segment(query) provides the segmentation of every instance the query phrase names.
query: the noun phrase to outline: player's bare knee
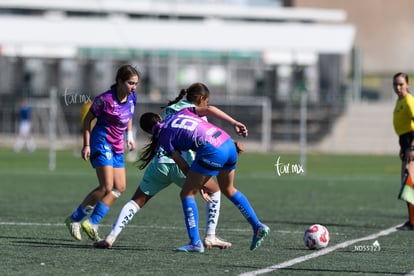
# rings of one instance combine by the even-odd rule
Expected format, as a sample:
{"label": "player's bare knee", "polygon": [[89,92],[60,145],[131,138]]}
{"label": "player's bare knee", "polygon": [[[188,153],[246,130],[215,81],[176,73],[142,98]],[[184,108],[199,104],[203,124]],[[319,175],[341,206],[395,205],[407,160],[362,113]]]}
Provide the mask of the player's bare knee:
{"label": "player's bare knee", "polygon": [[100,198],[104,197],[107,193],[108,195],[108,189],[104,186],[100,186],[94,190],[93,193],[96,196]]}
{"label": "player's bare knee", "polygon": [[237,191],[238,190],[233,187],[233,186],[231,187],[227,187],[223,189],[221,189],[221,193],[226,196],[226,197],[230,199]]}
{"label": "player's bare knee", "polygon": [[192,196],[194,197],[198,192],[198,190],[194,191],[192,190],[188,190],[182,189],[180,193],[180,198],[184,198],[187,197]]}

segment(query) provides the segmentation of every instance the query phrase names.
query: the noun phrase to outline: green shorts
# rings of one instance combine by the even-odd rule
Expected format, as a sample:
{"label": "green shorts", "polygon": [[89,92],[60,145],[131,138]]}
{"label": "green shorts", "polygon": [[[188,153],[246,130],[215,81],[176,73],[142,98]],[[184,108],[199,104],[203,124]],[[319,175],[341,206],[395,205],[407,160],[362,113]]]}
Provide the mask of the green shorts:
{"label": "green shorts", "polygon": [[179,168],[177,164],[173,163],[155,163],[151,162],[145,171],[142,179],[140,184],[140,188],[146,195],[153,196],[171,184],[174,183],[181,188],[185,181],[186,177],[183,173]]}

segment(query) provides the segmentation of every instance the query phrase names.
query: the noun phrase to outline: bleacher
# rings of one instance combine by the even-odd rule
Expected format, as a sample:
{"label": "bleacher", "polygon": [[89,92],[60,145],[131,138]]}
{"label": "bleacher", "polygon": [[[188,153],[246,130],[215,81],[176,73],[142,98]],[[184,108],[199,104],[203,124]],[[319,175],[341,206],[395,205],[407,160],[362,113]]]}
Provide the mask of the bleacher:
{"label": "bleacher", "polygon": [[[273,104],[270,114],[271,118],[268,125],[272,129],[269,131],[270,149],[274,149],[274,145],[287,144],[296,148],[299,144],[300,134],[300,106],[297,104],[292,105],[282,104]],[[238,120],[243,122],[249,127],[249,137],[247,143],[257,144],[256,149],[263,143],[263,128],[268,124],[263,125],[263,106],[259,104],[227,101],[223,100],[211,101],[216,106],[228,113]],[[307,140],[310,145],[317,145],[322,142],[331,131],[339,116],[342,114],[343,108],[334,105],[308,104],[307,109]],[[58,109],[58,115],[57,136],[60,141],[70,141],[69,147],[73,145],[73,141],[80,136],[80,103],[70,105],[66,105],[61,99]],[[33,109],[33,131],[36,137],[43,140],[48,140],[48,112],[47,99],[32,99]],[[0,111],[1,135],[11,137],[16,133],[17,123],[17,118],[14,108],[10,105],[2,107],[2,103],[0,103]],[[167,101],[159,102],[153,102],[141,99],[136,106],[135,122],[136,128],[140,114],[148,111],[162,113],[161,107],[165,105]],[[232,134],[233,130],[231,126],[215,118],[210,118],[210,121]],[[138,139],[145,139],[146,135],[139,129],[137,131]]]}
{"label": "bleacher", "polygon": [[332,129],[315,148],[317,150],[325,152],[340,153],[351,153],[384,154],[394,154],[397,158],[399,149],[398,142],[398,138],[393,129],[393,113],[394,103],[392,100],[383,102],[369,102],[351,103]]}

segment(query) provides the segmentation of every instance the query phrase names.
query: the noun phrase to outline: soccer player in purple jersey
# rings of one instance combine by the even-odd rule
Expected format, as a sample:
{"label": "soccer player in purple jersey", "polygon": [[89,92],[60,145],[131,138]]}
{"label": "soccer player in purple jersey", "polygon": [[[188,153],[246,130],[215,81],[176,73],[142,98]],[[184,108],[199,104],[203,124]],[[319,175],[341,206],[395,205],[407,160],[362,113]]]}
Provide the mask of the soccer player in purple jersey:
{"label": "soccer player in purple jersey", "polygon": [[[132,120],[136,103],[136,96],[135,92],[139,79],[139,74],[137,70],[130,65],[124,65],[119,68],[115,79],[116,83],[110,87],[111,89],[95,97],[91,107],[85,117],[83,125],[83,146],[81,154],[84,160],[89,160],[95,169],[99,183],[98,187],[91,191],[73,213],[67,218],[65,222],[72,236],[77,240],[81,240],[81,236],[80,229],[82,228],[90,238],[95,241],[99,240],[98,229],[98,225],[101,219],[105,216],[109,209],[115,201],[126,189],[126,175],[124,159],[124,133],[126,133],[127,148],[130,150],[135,150],[135,144],[132,133]],[[95,126],[91,130],[91,122],[96,119]],[[87,219],[84,218],[93,210],[91,216]]]}
{"label": "soccer player in purple jersey", "polygon": [[[146,146],[140,158],[144,166],[150,163],[160,145],[165,151],[166,155],[170,156],[187,176],[180,194],[187,230],[190,239],[190,243],[174,250],[181,252],[193,252],[204,253],[204,246],[200,239],[198,228],[198,211],[195,196],[212,176],[216,176],[222,193],[233,202],[253,228],[253,235],[250,250],[254,250],[259,247],[271,229],[267,226],[260,222],[248,200],[243,194],[234,187],[234,178],[237,159],[237,153],[236,146],[228,133],[199,117],[209,115],[214,116],[231,124],[239,135],[246,137],[248,133],[246,126],[214,106],[185,108],[163,122],[160,115],[153,113],[144,113],[140,119],[140,126],[146,132],[152,134],[151,143]],[[181,155],[181,152],[192,150],[197,153],[195,159],[190,166]]]}

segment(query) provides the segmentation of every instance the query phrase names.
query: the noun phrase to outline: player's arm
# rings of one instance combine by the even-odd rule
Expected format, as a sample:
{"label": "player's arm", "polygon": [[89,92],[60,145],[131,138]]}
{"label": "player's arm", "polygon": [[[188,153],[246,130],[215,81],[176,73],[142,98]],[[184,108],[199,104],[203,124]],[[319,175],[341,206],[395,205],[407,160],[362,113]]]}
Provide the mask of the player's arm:
{"label": "player's arm", "polygon": [[31,124],[33,122],[32,109],[33,108],[29,107],[28,118],[28,120]]}
{"label": "player's arm", "polygon": [[247,127],[242,123],[236,120],[226,113],[218,108],[214,106],[208,106],[204,107],[195,107],[195,110],[198,115],[205,116],[211,115],[219,119],[227,122],[233,126],[237,134],[243,136],[243,137],[247,137],[248,133]]}
{"label": "player's arm", "polygon": [[128,125],[126,131],[126,135],[127,147],[130,151],[134,150],[136,146],[135,144],[132,125],[132,119],[130,119],[128,123]]}
{"label": "player's arm", "polygon": [[[414,121],[414,98],[410,97],[409,99],[407,96],[407,104],[411,120]],[[414,139],[411,144],[411,146],[407,155],[407,159],[406,162],[409,163],[414,160],[414,150],[411,150],[411,148],[414,148]]]}
{"label": "player's arm", "polygon": [[185,159],[182,156],[179,151],[174,151],[173,153],[172,151],[171,157],[175,162],[184,174],[187,175],[187,174],[189,170],[189,166]]}
{"label": "player's arm", "polygon": [[244,152],[244,144],[242,142],[235,140],[233,140],[236,147],[237,153],[240,154]]}
{"label": "player's arm", "polygon": [[90,110],[86,115],[83,122],[83,146],[81,155],[84,160],[88,160],[90,155],[90,137],[91,127],[91,123],[95,118],[95,116]]}

